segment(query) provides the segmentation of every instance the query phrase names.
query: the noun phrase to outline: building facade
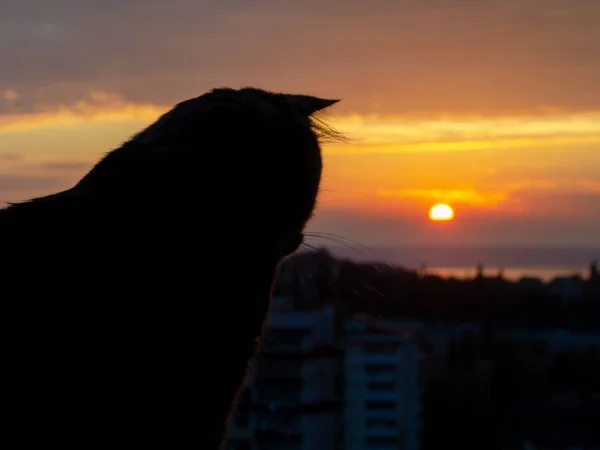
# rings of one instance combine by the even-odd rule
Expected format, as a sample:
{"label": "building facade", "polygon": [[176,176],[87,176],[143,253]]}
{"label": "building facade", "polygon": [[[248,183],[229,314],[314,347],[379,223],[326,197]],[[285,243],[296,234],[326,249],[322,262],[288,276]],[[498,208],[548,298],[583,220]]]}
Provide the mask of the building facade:
{"label": "building facade", "polygon": [[359,321],[355,321],[347,323],[348,333],[345,354],[346,391],[345,396],[345,450],[395,450],[400,449],[417,450],[419,446],[421,408],[421,392],[419,376],[419,349],[411,337],[401,333],[394,333],[389,330],[376,330]]}

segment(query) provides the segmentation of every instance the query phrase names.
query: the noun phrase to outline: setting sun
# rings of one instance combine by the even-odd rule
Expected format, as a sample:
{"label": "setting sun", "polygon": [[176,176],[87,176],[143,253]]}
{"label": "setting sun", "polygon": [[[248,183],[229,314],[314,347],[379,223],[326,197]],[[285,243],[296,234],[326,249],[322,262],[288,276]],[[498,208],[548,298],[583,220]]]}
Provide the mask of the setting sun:
{"label": "setting sun", "polygon": [[430,209],[429,214],[429,218],[434,221],[448,221],[454,219],[454,211],[449,205],[445,204],[436,204]]}

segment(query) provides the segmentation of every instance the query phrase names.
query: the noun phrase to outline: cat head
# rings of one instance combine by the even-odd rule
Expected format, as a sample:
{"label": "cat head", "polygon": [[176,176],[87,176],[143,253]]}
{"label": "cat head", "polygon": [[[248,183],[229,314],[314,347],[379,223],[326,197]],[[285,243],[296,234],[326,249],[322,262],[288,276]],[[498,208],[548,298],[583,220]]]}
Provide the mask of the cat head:
{"label": "cat head", "polygon": [[302,242],[302,231],[314,208],[321,178],[322,163],[320,141],[324,137],[337,137],[336,133],[315,118],[314,114],[338,102],[310,96],[274,93],[254,88],[233,89],[221,88],[180,103],[104,158],[70,191],[70,195],[111,198],[110,204],[126,203],[134,206],[137,214],[156,210],[157,206],[173,221],[221,225],[235,229],[237,233],[248,233],[258,240],[271,239],[284,255],[293,251]]}

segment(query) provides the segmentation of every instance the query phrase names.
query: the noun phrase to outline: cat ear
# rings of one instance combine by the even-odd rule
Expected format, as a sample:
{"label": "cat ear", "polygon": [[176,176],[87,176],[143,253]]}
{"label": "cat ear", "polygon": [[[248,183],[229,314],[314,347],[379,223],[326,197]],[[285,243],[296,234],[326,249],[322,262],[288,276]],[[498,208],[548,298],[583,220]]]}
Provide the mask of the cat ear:
{"label": "cat ear", "polygon": [[286,95],[289,102],[295,105],[298,110],[304,115],[309,116],[316,112],[331,106],[340,101],[338,100],[324,99],[311,96],[303,95]]}

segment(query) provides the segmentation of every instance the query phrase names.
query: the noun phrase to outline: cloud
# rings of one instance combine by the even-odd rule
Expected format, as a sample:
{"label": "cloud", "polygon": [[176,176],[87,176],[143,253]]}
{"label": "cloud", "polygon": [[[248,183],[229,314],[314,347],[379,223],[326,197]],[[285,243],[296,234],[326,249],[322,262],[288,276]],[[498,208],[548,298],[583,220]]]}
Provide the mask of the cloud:
{"label": "cloud", "polygon": [[413,2],[385,0],[280,2],[273,0],[257,0],[250,5],[240,0],[207,1],[185,0],[107,0],[101,3],[87,0],[56,0],[46,5],[34,0],[3,0],[0,21],[0,58],[3,70],[0,92],[9,89],[20,94],[19,105],[0,102],[0,113],[31,112],[39,105],[73,104],[91,90],[114,92],[131,103],[169,105],[220,85],[237,86],[251,84],[273,89],[303,92],[343,98],[339,111],[393,114],[409,112],[477,112],[528,111],[542,106],[570,110],[600,110],[600,61],[597,57],[600,52],[600,4],[595,0],[508,0],[484,5],[477,0]]}
{"label": "cloud", "polygon": [[116,94],[96,90],[84,94],[74,103],[48,104],[39,103],[35,105],[36,112],[26,113],[16,113],[0,115],[0,132],[10,132],[52,127],[59,125],[74,125],[92,121],[139,120],[147,122],[151,122],[168,109],[168,106],[145,104],[136,104],[127,101]]}
{"label": "cloud", "polygon": [[46,163],[41,166],[43,170],[58,171],[76,171],[78,172],[91,169],[91,164],[88,162],[62,161],[55,161]]}
{"label": "cloud", "polygon": [[542,179],[540,180],[525,180],[508,184],[508,190],[515,192],[543,193],[548,192],[558,192],[565,195],[569,194],[596,195],[600,196],[600,179],[596,180],[588,179],[563,181],[547,180]]}
{"label": "cloud", "polygon": [[[395,199],[416,200],[430,205],[437,202],[447,202],[454,206],[465,206],[471,209],[461,211],[462,216],[479,217],[511,217],[515,218],[538,217],[556,218],[568,215],[572,218],[577,217],[593,217],[600,220],[600,212],[597,207],[600,203],[600,180],[587,179],[583,180],[549,180],[539,179],[504,183],[497,183],[496,190],[476,189],[381,189],[377,191],[377,196],[385,199]],[[489,209],[494,208],[493,215]]]}
{"label": "cloud", "polygon": [[600,112],[588,112],[572,113],[560,111],[548,112],[540,111],[536,114],[513,116],[474,116],[430,117],[426,118],[415,116],[350,115],[336,121],[336,125],[342,132],[352,135],[364,136],[368,142],[383,144],[393,142],[422,142],[422,136],[427,135],[432,141],[467,140],[486,138],[491,142],[498,139],[516,139],[526,137],[544,138],[561,136],[598,135],[598,126],[600,122]]}
{"label": "cloud", "polygon": [[[376,153],[448,152],[539,147],[558,147],[588,145],[600,145],[600,111],[572,113],[560,112],[531,114],[519,117],[505,116],[427,117],[344,114],[330,117],[330,124],[349,138],[346,142],[327,145],[326,151],[333,154]],[[127,100],[115,93],[96,90],[92,90],[81,95],[79,99],[71,103],[52,104],[37,103],[32,113],[16,113],[0,115],[0,132],[17,131],[59,125],[84,123],[93,120],[101,121],[112,120],[134,120],[150,123],[173,105],[137,104]]]}
{"label": "cloud", "polygon": [[21,160],[23,157],[23,155],[16,153],[0,153],[0,161],[8,161],[12,162]]}
{"label": "cloud", "polygon": [[[15,191],[38,191],[59,188],[64,185],[64,180],[59,177],[18,174],[0,174],[0,195],[4,196],[5,193],[12,193]],[[2,201],[6,201],[3,197]]]}
{"label": "cloud", "polygon": [[410,189],[390,190],[382,189],[376,193],[381,197],[395,197],[402,198],[426,200],[434,202],[443,202],[460,203],[483,206],[489,206],[497,204],[506,199],[506,193],[502,192],[493,192],[479,191],[471,189],[464,190],[458,189],[447,190],[435,189]]}
{"label": "cloud", "polygon": [[15,101],[19,98],[19,94],[15,91],[11,89],[5,89],[2,93],[2,97],[6,102],[10,102],[11,103]]}
{"label": "cloud", "polygon": [[541,112],[536,115],[487,117],[474,116],[468,117],[433,117],[429,118],[405,116],[368,116],[354,115],[334,118],[331,123],[349,138],[347,143],[332,146],[331,151],[340,153],[357,152],[363,153],[376,152],[446,152],[479,150],[600,144],[600,112],[571,113],[561,112],[545,113]]}

